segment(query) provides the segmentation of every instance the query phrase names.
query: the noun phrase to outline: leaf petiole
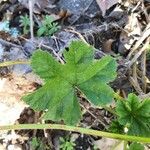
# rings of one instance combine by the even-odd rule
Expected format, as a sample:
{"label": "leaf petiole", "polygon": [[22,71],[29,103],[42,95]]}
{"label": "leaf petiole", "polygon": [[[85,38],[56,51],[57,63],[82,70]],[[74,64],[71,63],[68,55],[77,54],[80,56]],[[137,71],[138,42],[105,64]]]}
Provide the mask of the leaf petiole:
{"label": "leaf petiole", "polygon": [[116,139],[128,141],[132,141],[144,143],[150,143],[150,138],[134,136],[118,134],[106,132],[90,129],[83,128],[79,127],[70,126],[57,124],[22,124],[18,125],[12,125],[0,126],[0,130],[15,130],[32,129],[51,129],[60,130],[69,131],[78,132],[83,134],[87,134],[90,135],[103,137]]}
{"label": "leaf petiole", "polygon": [[0,63],[0,67],[4,67],[12,65],[23,64],[30,64],[30,61],[21,61],[17,60],[19,61],[8,61]]}

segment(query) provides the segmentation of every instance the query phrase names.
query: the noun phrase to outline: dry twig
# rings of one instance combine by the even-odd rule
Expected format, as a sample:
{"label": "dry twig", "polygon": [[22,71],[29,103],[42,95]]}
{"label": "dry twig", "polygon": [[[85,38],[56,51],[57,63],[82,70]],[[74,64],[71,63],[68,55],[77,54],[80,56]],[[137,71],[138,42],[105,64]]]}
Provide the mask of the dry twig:
{"label": "dry twig", "polygon": [[[132,60],[128,62],[128,68],[130,68],[137,60],[141,55],[147,48],[149,43],[149,39],[148,37],[147,41],[138,53],[134,55],[133,59]],[[150,31],[150,30],[149,29],[149,31]]]}
{"label": "dry twig", "polygon": [[131,84],[139,95],[142,95],[143,93],[143,92],[139,85],[134,79],[133,77],[129,77],[129,80]]}
{"label": "dry twig", "polygon": [[34,23],[33,25],[33,6],[35,2],[35,0],[29,0],[29,8],[30,22],[30,29],[31,39],[32,43],[34,39],[34,34],[33,27]]}
{"label": "dry twig", "polygon": [[[143,33],[142,37],[138,40],[128,55],[128,59],[130,59],[132,55],[139,47],[143,42],[144,40],[150,36],[150,23],[149,23],[146,28],[144,32]],[[140,53],[140,55],[141,55],[141,54]]]}

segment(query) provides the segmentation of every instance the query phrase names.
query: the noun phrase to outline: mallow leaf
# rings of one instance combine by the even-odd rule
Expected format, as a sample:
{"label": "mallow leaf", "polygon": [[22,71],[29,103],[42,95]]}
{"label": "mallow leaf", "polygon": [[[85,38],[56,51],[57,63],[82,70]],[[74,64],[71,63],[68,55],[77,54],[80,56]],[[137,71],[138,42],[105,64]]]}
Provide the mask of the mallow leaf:
{"label": "mallow leaf", "polygon": [[109,129],[108,127],[108,131],[115,133],[118,133],[123,134],[124,132],[124,126],[119,123],[118,120],[113,120],[111,123]]}
{"label": "mallow leaf", "polygon": [[114,59],[110,56],[106,56],[99,60],[94,60],[94,48],[86,44],[81,41],[73,41],[69,47],[69,51],[64,51],[65,64],[61,64],[57,61],[56,61],[54,57],[47,52],[41,50],[37,50],[33,55],[31,61],[31,65],[34,72],[41,77],[44,81],[44,85],[32,93],[27,95],[22,98],[26,103],[30,105],[30,107],[36,110],[42,110],[46,112],[43,117],[47,120],[52,120],[56,121],[60,120],[64,120],[65,123],[73,125],[78,123],[81,118],[81,112],[79,102],[77,95],[77,91],[80,90],[87,98],[93,104],[98,106],[108,104],[112,100],[114,92],[113,91],[108,84],[111,81],[115,79],[116,75],[116,63]]}
{"label": "mallow leaf", "polygon": [[129,93],[127,100],[122,100],[118,101],[116,109],[116,111],[118,115],[118,120],[120,124],[126,126],[128,129],[128,134],[138,136],[145,136],[150,137],[150,99],[145,99],[141,101],[139,99],[135,94],[131,93],[130,95]]}
{"label": "mallow leaf", "polygon": [[144,150],[145,149],[143,144],[138,143],[134,142],[130,145],[130,146],[128,150]]}

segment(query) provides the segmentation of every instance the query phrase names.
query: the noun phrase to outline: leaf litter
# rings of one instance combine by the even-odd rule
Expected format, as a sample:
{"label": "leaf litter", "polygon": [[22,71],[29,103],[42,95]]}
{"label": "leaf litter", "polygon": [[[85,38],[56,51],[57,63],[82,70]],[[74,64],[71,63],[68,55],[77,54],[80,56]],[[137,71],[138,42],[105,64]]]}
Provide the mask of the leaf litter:
{"label": "leaf litter", "polygon": [[[90,1],[86,1],[86,7],[84,1],[82,1],[82,6],[78,0],[75,4],[73,0],[69,2],[64,0],[59,1],[55,0],[50,1],[48,0],[43,1],[36,1],[33,8],[35,25],[34,32],[34,40],[32,43],[29,35],[18,36],[12,38],[11,34],[4,31],[0,31],[0,42],[2,46],[1,55],[1,61],[24,59],[28,59],[37,48],[44,49],[49,52],[59,61],[63,60],[64,49],[70,45],[71,41],[79,39],[85,40],[96,48],[94,55],[96,59],[102,58],[106,53],[111,55],[117,59],[118,65],[118,75],[115,81],[111,85],[112,88],[125,98],[133,91],[141,97],[149,98],[150,86],[149,60],[147,48],[149,44],[149,1],[145,0],[139,1],[108,1],[106,0],[102,1],[106,4],[103,8],[101,1],[96,0]],[[24,105],[20,99],[25,93],[31,92],[37,88],[40,89],[40,87],[44,82],[40,80],[31,73],[31,70],[25,67],[14,65],[16,66],[0,68],[1,80],[1,91],[3,91],[2,102],[4,98],[8,99],[5,105],[10,106],[3,110],[13,109],[18,110],[12,119],[5,116],[0,118],[6,118],[13,123],[20,115],[18,122],[23,123],[38,122],[41,114],[34,114],[33,110],[27,109],[29,108],[24,109],[26,105]],[[87,101],[85,97],[81,95],[79,102],[82,110],[83,111],[81,123],[83,127],[89,127],[100,130],[106,130],[108,126],[114,118],[114,116],[103,109],[94,107]],[[22,137],[16,137],[15,143],[10,140],[12,143],[11,145],[9,141],[5,142],[4,136],[2,139],[4,147],[10,146],[11,148],[15,149],[17,144],[21,145],[21,149],[30,149],[30,141],[32,136],[36,136],[45,141],[51,141],[49,147],[60,147],[58,142],[60,136],[64,137],[68,135],[73,136],[73,132],[72,134],[59,131],[58,132],[54,131],[33,131],[16,132]],[[26,0],[19,1],[15,0],[11,0],[7,1],[0,1],[1,21],[9,20],[11,28],[16,26],[20,33],[22,32],[18,22],[20,14],[21,15],[29,14],[30,8]],[[36,37],[37,24],[42,23],[43,13],[56,17],[55,21],[59,23],[63,28],[51,37]],[[95,137],[85,137],[81,138],[79,134],[77,134],[76,144],[76,148],[85,145],[83,149],[92,149],[94,141],[102,140]],[[74,4],[79,5],[77,10],[73,8]],[[21,139],[27,134],[28,139]],[[98,148],[102,148],[102,144],[98,144]],[[13,74],[13,79],[7,74]],[[16,54],[14,58],[10,55]],[[22,77],[18,76],[20,71]],[[19,53],[21,53],[21,57],[19,58]],[[11,111],[9,111],[8,117],[9,116]],[[46,135],[48,132],[48,138]],[[105,149],[109,149],[107,146]]]}

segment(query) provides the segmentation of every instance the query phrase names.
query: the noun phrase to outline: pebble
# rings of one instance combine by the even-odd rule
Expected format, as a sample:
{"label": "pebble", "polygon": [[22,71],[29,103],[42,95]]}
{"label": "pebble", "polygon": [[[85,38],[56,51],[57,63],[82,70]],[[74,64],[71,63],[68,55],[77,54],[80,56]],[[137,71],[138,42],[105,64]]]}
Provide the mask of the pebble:
{"label": "pebble", "polygon": [[9,145],[7,149],[8,150],[22,150],[22,146],[18,144],[14,144],[16,145]]}
{"label": "pebble", "polygon": [[[23,61],[27,60],[27,57],[20,48],[15,47],[11,47],[10,50],[11,51],[7,53],[6,56],[8,60],[13,61],[21,60],[21,61],[25,60]],[[13,73],[11,74],[19,75],[21,76],[31,71],[31,67],[29,65],[25,64],[17,64],[19,65],[14,65],[9,67],[11,72]]]}
{"label": "pebble", "polygon": [[4,59],[3,58],[4,52],[4,48],[0,42],[0,60]]}
{"label": "pebble", "polygon": [[[68,19],[69,22],[73,24],[75,22],[82,16],[84,17],[80,20],[80,24],[82,21],[82,23],[86,20],[86,21],[89,20],[89,22],[91,22],[90,19],[97,15],[97,14],[101,14],[101,11],[97,4],[95,0],[70,0],[68,4],[68,0],[59,0],[58,4],[56,5],[62,10],[67,10],[71,15]],[[84,18],[88,18],[86,19]]]}

